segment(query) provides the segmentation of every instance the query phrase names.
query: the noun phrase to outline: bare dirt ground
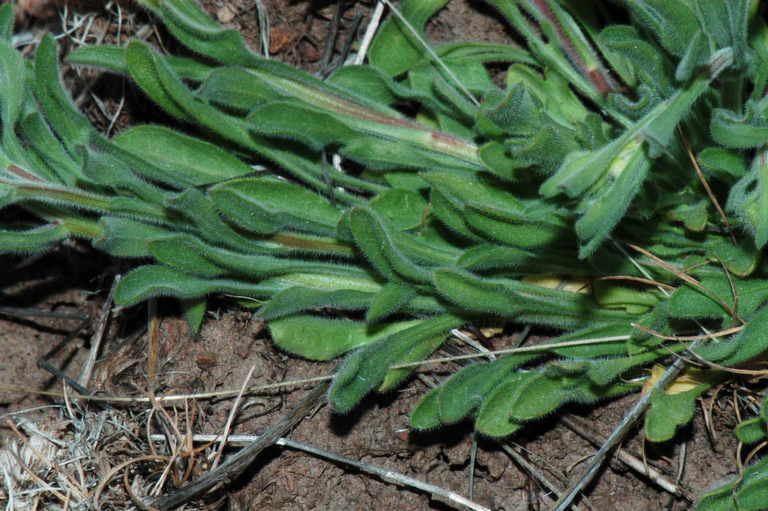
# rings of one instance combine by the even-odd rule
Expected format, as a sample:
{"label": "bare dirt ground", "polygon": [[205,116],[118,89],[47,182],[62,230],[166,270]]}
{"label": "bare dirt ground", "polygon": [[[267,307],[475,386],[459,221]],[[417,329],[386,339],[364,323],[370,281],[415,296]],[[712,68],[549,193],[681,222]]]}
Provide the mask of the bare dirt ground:
{"label": "bare dirt ground", "polygon": [[[17,443],[20,458],[0,459],[0,503],[10,509],[63,509],[96,493],[103,509],[137,509],[136,496],[166,491],[204,475],[213,466],[218,445],[186,444],[192,433],[221,434],[235,402],[232,398],[101,404],[65,397],[75,391],[62,384],[62,375],[77,381],[97,336],[102,307],[115,275],[129,270],[130,264],[113,261],[78,242],[72,241],[38,258],[0,257],[0,307],[30,308],[22,313],[0,308],[0,446]],[[423,371],[393,394],[371,396],[352,415],[339,416],[322,406],[307,417],[289,434],[291,439],[408,476],[466,496],[473,470],[472,501],[497,511],[550,509],[557,492],[567,487],[596,449],[585,437],[601,442],[638,397],[631,395],[594,409],[573,406],[562,415],[532,425],[504,443],[474,438],[469,423],[420,435],[408,430],[408,412],[429,387],[455,368],[449,365]],[[97,395],[151,397],[239,390],[251,372],[250,386],[329,375],[335,366],[290,358],[273,347],[261,322],[231,302],[223,300],[213,307],[199,336],[191,336],[173,303],[160,301],[154,321],[148,323],[146,306],[112,312],[95,369],[85,386]],[[691,498],[736,473],[736,443],[731,432],[737,421],[733,406],[743,407],[729,387],[701,401],[711,412],[708,427],[701,408],[693,424],[667,445],[644,445],[639,428],[623,447],[681,488],[674,496],[621,461],[612,462],[579,502],[580,509],[681,510],[692,508]],[[423,510],[452,508],[420,491],[392,484],[341,463],[329,462],[304,452],[273,446],[261,454],[243,475],[204,497],[182,505],[182,509],[356,510],[361,509]],[[61,33],[78,23],[92,23],[84,42],[124,42],[130,37],[142,37],[155,44],[174,45],[149,16],[130,2],[110,3],[105,10],[96,2],[80,2],[76,10],[49,2],[18,2],[25,9],[19,30],[37,34],[43,29]],[[335,61],[323,57],[336,7],[334,2],[263,1],[271,19],[270,50],[275,57],[315,73]],[[65,68],[65,81],[83,109],[100,128],[114,132],[139,122],[153,121],[154,108],[123,79]],[[491,10],[472,0],[455,0],[430,24],[429,35],[435,41],[470,39],[510,42],[510,36]],[[312,385],[298,385],[244,396],[230,433],[259,435],[289,409]],[[250,0],[203,1],[206,8],[217,20],[241,31],[255,48],[260,44],[256,9]],[[372,5],[362,2],[346,8],[334,49],[342,49],[358,16],[364,29]],[[77,46],[82,27],[59,40],[65,50]],[[499,349],[512,341],[514,326],[492,340]],[[149,442],[150,433],[180,441],[171,450],[161,441]],[[152,337],[158,341],[157,361],[148,356]],[[32,316],[29,312],[69,314],[72,318]],[[61,372],[58,376],[40,366],[40,360]],[[475,465],[471,461],[474,441],[478,441]],[[12,465],[18,468],[18,478],[7,475]],[[228,446],[224,456],[237,450]]]}

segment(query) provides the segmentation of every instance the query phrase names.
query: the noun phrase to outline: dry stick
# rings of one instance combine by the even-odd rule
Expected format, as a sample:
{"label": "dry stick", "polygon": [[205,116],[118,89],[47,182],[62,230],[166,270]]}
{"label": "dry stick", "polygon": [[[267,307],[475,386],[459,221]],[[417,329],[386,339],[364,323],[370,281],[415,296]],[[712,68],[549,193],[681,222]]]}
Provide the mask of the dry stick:
{"label": "dry stick", "polygon": [[192,483],[162,496],[143,499],[146,505],[161,510],[166,510],[179,505],[203,494],[219,484],[231,481],[244,471],[264,449],[272,445],[302,420],[317,405],[322,402],[329,383],[321,383],[303,397],[293,409],[265,431],[258,439],[228,459],[219,467]]}
{"label": "dry stick", "polygon": [[245,379],[238,395],[233,405],[226,423],[222,437],[213,462],[211,466],[214,470],[218,465],[220,460],[228,437],[230,433],[232,424],[237,413],[243,395],[256,367],[254,364],[249,371]]}
{"label": "dry stick", "polygon": [[260,48],[263,58],[270,59],[269,48],[270,37],[269,16],[268,11],[260,0],[255,0],[255,2],[260,39]]}
{"label": "dry stick", "polygon": [[[744,324],[744,320],[739,317],[735,309],[727,304],[723,299],[704,286],[697,280],[670,264],[664,261],[648,251],[638,246],[629,243],[628,246],[644,255],[653,261],[657,265],[673,274],[687,283],[699,289],[708,296],[719,303],[721,307],[728,311],[734,320]],[[663,294],[667,294],[665,290]]]}
{"label": "dry stick", "polygon": [[102,305],[97,325],[96,330],[91,338],[91,347],[88,358],[83,367],[78,382],[82,387],[87,387],[92,375],[98,355],[101,344],[107,327],[116,289],[121,279],[121,274],[115,276],[107,297]]}
{"label": "dry stick", "polygon": [[678,126],[678,131],[681,136],[682,141],[688,155],[694,167],[697,176],[704,188],[710,200],[714,206],[728,230],[729,236],[734,246],[736,246],[737,242],[731,228],[731,226],[727,216],[713,192],[700,167],[698,161],[691,148],[690,143],[685,135],[682,127]]}
{"label": "dry stick", "polygon": [[[648,478],[661,488],[671,494],[691,500],[691,497],[686,489],[682,488],[678,483],[674,483],[670,481],[660,472],[644,463],[636,457],[623,449],[618,449],[616,454],[618,458],[634,471]],[[602,440],[598,438],[596,433],[585,431],[585,425],[581,424],[571,418],[566,416],[561,418],[561,421],[570,429],[594,446],[598,447],[602,444]]]}
{"label": "dry stick", "polygon": [[[594,456],[587,471],[579,478],[557,502],[554,511],[565,511],[571,504],[575,498],[592,480],[601,467],[608,454],[622,441],[624,437],[634,425],[636,421],[640,419],[650,405],[651,397],[654,391],[664,388],[675,379],[687,364],[683,359],[678,358],[666,371],[648,392],[642,394],[640,398],[621,421]],[[697,341],[691,348],[695,347],[702,342]]]}
{"label": "dry stick", "polygon": [[151,298],[148,302],[148,327],[149,345],[147,365],[147,374],[148,388],[153,391],[156,383],[158,359],[158,338],[159,320],[157,312],[157,302],[155,298]]}
{"label": "dry stick", "polygon": [[[541,471],[533,464],[527,460],[519,453],[506,443],[501,443],[499,444],[504,451],[521,467],[529,474],[543,487],[555,494],[561,493],[560,486],[553,482]],[[574,505],[573,509],[577,511],[580,509],[578,506]],[[544,494],[546,497],[552,499],[548,495]]]}
{"label": "dry stick", "polygon": [[43,317],[61,319],[76,319],[82,321],[90,319],[89,314],[68,313],[49,311],[44,311],[35,309],[4,306],[0,306],[0,314],[22,317]]}
{"label": "dry stick", "polygon": [[366,54],[380,23],[384,9],[384,4],[381,2],[377,2],[372,15],[371,20],[362,39],[359,50],[353,61],[353,64],[358,65],[362,64],[365,59]]}
{"label": "dry stick", "polygon": [[[622,441],[624,437],[645,412],[650,405],[651,397],[656,390],[663,389],[677,377],[687,364],[685,360],[677,357],[667,370],[647,392],[643,394],[635,404],[626,414],[620,423],[612,432],[594,456],[589,467],[585,472],[558,500],[553,511],[564,511],[568,508],[579,493],[590,483],[601,467],[609,453]],[[649,252],[631,244],[629,246],[648,257],[665,269],[686,281],[707,291],[698,281],[686,275]],[[615,244],[645,276],[650,279],[648,273],[628,255],[622,246],[617,243]],[[692,350],[701,345],[705,340],[699,340],[692,343],[688,349]],[[663,294],[669,294],[662,288]],[[702,327],[705,332],[709,332]]]}
{"label": "dry stick", "polygon": [[330,74],[328,71],[331,67],[333,55],[341,23],[344,7],[344,2],[338,2],[336,6],[332,21],[331,21],[328,33],[326,34],[324,48],[319,65],[320,73],[324,78]]}
{"label": "dry stick", "polygon": [[[278,438],[274,444],[312,454],[320,458],[326,459],[340,464],[352,466],[365,473],[375,475],[385,481],[401,486],[415,488],[430,494],[436,500],[449,504],[457,504],[474,511],[490,511],[486,507],[467,499],[456,493],[387,469],[333,453],[313,446],[286,438]],[[260,440],[261,436],[251,435],[230,435],[227,442],[231,444],[252,443]],[[193,436],[193,441],[209,443],[220,441],[221,435],[197,434]],[[163,435],[152,435],[151,439],[155,441],[167,441]]]}

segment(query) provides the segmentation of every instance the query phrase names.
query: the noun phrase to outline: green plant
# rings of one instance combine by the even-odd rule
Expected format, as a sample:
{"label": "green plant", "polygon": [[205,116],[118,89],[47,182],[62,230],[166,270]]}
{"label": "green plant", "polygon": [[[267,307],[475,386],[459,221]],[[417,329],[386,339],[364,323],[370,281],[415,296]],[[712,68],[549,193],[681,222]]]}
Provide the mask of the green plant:
{"label": "green plant", "polygon": [[[693,348],[697,357],[726,367],[747,362],[767,350],[768,282],[762,251],[768,240],[768,98],[768,33],[757,1],[656,0],[601,2],[490,0],[525,41],[527,48],[477,43],[447,44],[427,53],[421,41],[424,24],[447,0],[410,1],[380,29],[365,66],[346,66],[325,81],[252,53],[236,32],[216,26],[191,0],[143,0],[180,42],[205,59],[164,56],[140,41],[121,47],[82,48],[68,57],[72,63],[99,66],[130,76],[148,97],[199,135],[195,137],[157,125],[133,127],[110,140],[98,133],[68,99],[58,79],[55,42],[49,35],[41,41],[34,62],[26,62],[9,44],[12,17],[8,4],[0,8],[0,100],[2,123],[0,206],[19,205],[43,221],[0,230],[0,248],[12,252],[36,252],[72,235],[90,239],[94,246],[118,257],[153,259],[126,275],[116,292],[117,302],[128,306],[162,294],[179,297],[192,328],[200,327],[209,293],[225,293],[255,301],[279,348],[310,359],[327,360],[348,353],[338,368],[329,398],[335,411],[350,411],[368,392],[393,388],[442,343],[449,329],[489,317],[563,330],[550,349],[469,365],[425,397],[412,414],[413,427],[427,429],[471,417],[480,433],[501,438],[570,401],[591,403],[637,389],[621,379],[670,354],[690,348],[679,336],[710,329]],[[695,399],[711,385],[705,382],[685,394],[654,393],[645,432],[652,441],[666,441],[692,417]],[[588,282],[586,293],[541,286],[540,274]],[[319,308],[365,312],[365,320],[331,319],[316,312]],[[492,62],[509,64],[498,87],[485,65]],[[348,161],[341,173],[325,164],[331,152]],[[250,163],[268,160],[276,172],[260,175]],[[643,248],[634,259],[623,250],[629,244]]]}

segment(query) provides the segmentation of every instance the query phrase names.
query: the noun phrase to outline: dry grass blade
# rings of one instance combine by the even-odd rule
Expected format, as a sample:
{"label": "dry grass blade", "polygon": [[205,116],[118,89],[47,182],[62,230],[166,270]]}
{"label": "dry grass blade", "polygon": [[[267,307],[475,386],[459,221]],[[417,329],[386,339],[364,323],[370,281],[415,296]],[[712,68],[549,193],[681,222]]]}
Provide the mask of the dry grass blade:
{"label": "dry grass blade", "polygon": [[149,352],[147,362],[147,373],[148,387],[151,391],[155,388],[157,376],[158,357],[159,347],[158,333],[159,325],[159,320],[157,312],[157,302],[155,298],[148,301],[148,326]]}
{"label": "dry grass blade", "polygon": [[670,264],[664,261],[650,252],[638,246],[631,244],[627,244],[634,250],[644,255],[650,259],[658,266],[668,271],[692,286],[700,290],[708,296],[719,303],[732,317],[736,321],[743,324],[745,323],[743,319],[739,317],[735,309],[729,305],[721,298],[700,283],[699,281]]}
{"label": "dry grass blade", "polygon": [[[273,443],[277,445],[304,452],[344,465],[351,466],[365,473],[379,477],[383,480],[400,486],[413,488],[431,494],[435,499],[453,506],[455,504],[474,511],[490,511],[487,507],[481,505],[456,493],[391,470],[330,452],[304,443],[285,438],[279,438]],[[226,441],[231,445],[251,444],[258,441],[262,436],[250,435],[230,435]],[[192,437],[195,442],[213,443],[222,440],[220,435],[197,434]],[[153,435],[151,440],[160,441],[166,441],[165,437],[161,435]]]}
{"label": "dry grass blade", "polygon": [[322,401],[328,387],[328,383],[321,383],[302,398],[296,406],[262,434],[257,440],[228,459],[216,469],[190,484],[159,497],[145,499],[145,505],[161,510],[170,509],[202,495],[221,483],[232,480],[250,465],[263,450],[272,445],[296,425],[314,408]]}
{"label": "dry grass blade", "polygon": [[700,167],[697,159],[692,150],[688,139],[683,132],[682,127],[678,127],[678,132],[680,133],[683,144],[696,172],[698,178],[705,190],[708,197],[720,216],[724,224],[728,230],[729,236],[733,244],[736,245],[737,243],[727,216],[713,192]]}
{"label": "dry grass blade", "polygon": [[643,278],[631,276],[607,276],[605,277],[601,277],[596,280],[624,280],[636,282],[650,285],[667,289],[668,290],[672,290],[676,289],[674,286],[660,282],[650,279]]}
{"label": "dry grass blade", "polygon": [[[671,494],[680,496],[684,496],[687,500],[692,500],[690,492],[686,489],[668,479],[659,471],[648,465],[647,460],[641,460],[631,454],[624,449],[619,448],[616,453],[617,457],[625,464],[634,471],[639,474],[650,479],[654,484]],[[589,442],[598,448],[603,442],[594,432],[586,431],[586,427],[582,420],[572,417],[564,417],[560,420],[570,429]]]}
{"label": "dry grass blade", "polygon": [[121,279],[121,275],[118,274],[114,279],[107,297],[102,305],[95,332],[91,338],[90,349],[89,355],[79,377],[78,382],[82,387],[87,387],[92,375],[98,355],[107,327],[116,289]]}
{"label": "dry grass blade", "polygon": [[631,326],[660,339],[682,342],[698,340],[713,339],[726,336],[737,333],[745,328],[745,325],[734,327],[711,333],[697,335],[683,336],[674,336],[666,335],[637,323],[631,323]]}
{"label": "dry grass blade", "polygon": [[229,415],[222,435],[221,440],[212,465],[212,469],[215,469],[218,465],[220,460],[230,432],[232,424],[239,408],[240,402],[250,380],[256,368],[255,364],[249,371],[245,379]]}

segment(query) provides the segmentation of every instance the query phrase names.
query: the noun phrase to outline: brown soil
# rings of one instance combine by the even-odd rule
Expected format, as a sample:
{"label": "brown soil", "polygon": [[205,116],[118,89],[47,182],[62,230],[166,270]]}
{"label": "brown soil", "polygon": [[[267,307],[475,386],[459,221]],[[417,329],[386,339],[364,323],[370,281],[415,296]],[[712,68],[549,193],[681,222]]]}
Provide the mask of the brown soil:
{"label": "brown soil", "polygon": [[[77,334],[78,320],[0,314],[0,344],[5,354],[0,364],[0,444],[18,440],[10,425],[27,421],[22,434],[33,437],[35,428],[63,442],[55,456],[58,469],[33,457],[28,465],[54,482],[56,469],[73,475],[89,492],[119,464],[152,454],[147,433],[221,433],[233,406],[233,399],[202,400],[168,403],[152,410],[148,404],[111,405],[102,409],[88,402],[41,395],[34,391],[62,392],[62,380],[37,366],[42,358],[76,380],[86,359],[102,305],[114,275],[128,269],[78,243],[68,243],[34,261],[15,256],[0,258],[7,271],[0,275],[0,306],[26,307],[41,311],[90,315]],[[223,301],[211,311],[199,336],[191,336],[172,303],[160,302],[157,377],[149,382],[146,307],[114,312],[89,389],[108,395],[156,396],[240,389],[252,369],[251,385],[328,375],[335,366],[290,358],[273,347],[262,324],[230,302]],[[473,438],[469,423],[420,435],[408,430],[408,412],[428,388],[426,382],[441,380],[449,367],[414,378],[393,394],[372,396],[350,416],[333,415],[326,406],[309,416],[289,435],[291,439],[392,470],[466,496]],[[426,495],[296,451],[272,446],[253,463],[247,473],[203,499],[185,505],[184,509],[364,510],[369,509],[421,510],[450,508]],[[713,406],[711,435],[707,432],[702,411],[673,443],[644,446],[638,429],[624,447],[652,463],[672,481],[682,465],[680,483],[692,497],[735,474],[733,428],[736,423],[729,392],[722,391]],[[270,47],[276,57],[314,72],[320,69],[329,26],[335,11],[334,3],[264,0],[271,23]],[[546,509],[553,503],[552,495],[494,441],[479,439],[472,500],[493,510]],[[557,418],[532,424],[507,444],[562,490],[596,450]],[[145,120],[151,111],[133,91],[122,79],[65,70],[75,97],[84,93],[81,106],[101,128],[117,130]],[[690,500],[669,495],[619,461],[612,462],[579,505],[597,510],[690,509]],[[165,489],[205,474],[216,445],[193,458],[177,459],[169,466],[149,460],[132,463],[106,486],[100,498],[105,509],[134,509],[122,476],[137,494],[148,491],[162,469],[170,468]],[[429,35],[435,40],[471,39],[509,42],[509,35],[490,10],[468,0],[455,0],[430,23]],[[280,417],[311,387],[304,385],[245,397],[231,433],[258,434]],[[109,43],[139,34],[156,44],[163,37],[146,14],[123,1],[123,24],[118,37],[114,14],[100,10],[94,18],[94,31]],[[259,45],[257,15],[252,0],[204,0],[205,8],[222,22],[241,31],[256,49]],[[593,409],[576,407],[567,409],[599,438],[605,438],[637,398],[634,394]],[[363,1],[347,11],[335,47],[342,48],[356,14],[367,15],[371,6]],[[44,23],[30,21],[31,10],[24,23],[34,31]],[[27,478],[18,489],[33,488],[37,483]],[[153,444],[157,454],[168,454],[160,443]],[[54,31],[58,22],[50,19],[44,25]],[[0,505],[10,496],[0,489]],[[64,505],[49,494],[47,502]]]}

